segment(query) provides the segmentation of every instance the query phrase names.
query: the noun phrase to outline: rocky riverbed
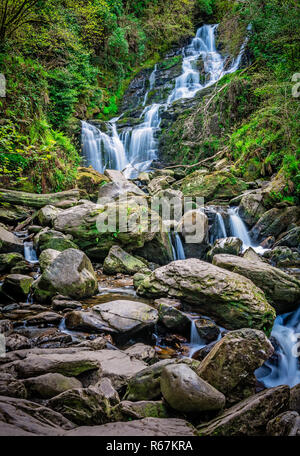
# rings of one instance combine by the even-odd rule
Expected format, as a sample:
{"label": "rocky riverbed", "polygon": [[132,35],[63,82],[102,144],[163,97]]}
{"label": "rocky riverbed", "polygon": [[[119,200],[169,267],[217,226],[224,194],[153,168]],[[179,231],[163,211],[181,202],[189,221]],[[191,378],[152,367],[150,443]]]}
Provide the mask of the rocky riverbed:
{"label": "rocky riverbed", "polygon": [[[278,315],[294,315],[300,304],[299,250],[300,208],[286,203],[272,204],[269,197],[280,184],[280,175],[269,181],[235,182],[224,178],[217,161],[211,168],[204,168],[186,177],[169,169],[158,169],[133,181],[127,181],[120,172],[107,171],[102,175],[89,168],[80,169],[77,190],[53,195],[36,195],[7,190],[0,193],[0,263],[1,279],[0,302],[0,334],[5,349],[0,358],[0,435],[295,435],[300,433],[300,399],[298,358],[284,378],[282,363],[292,363],[288,349],[276,337]],[[190,209],[182,218],[162,222],[159,213],[144,204],[152,197],[176,196],[175,205],[182,206],[184,196],[203,196],[204,189],[208,203],[203,207]],[[99,231],[98,219],[125,205],[128,220],[139,220],[138,229],[134,223],[125,231]],[[196,244],[186,243],[196,219],[201,219],[203,231]],[[155,233],[145,229],[150,217],[158,224]]]}

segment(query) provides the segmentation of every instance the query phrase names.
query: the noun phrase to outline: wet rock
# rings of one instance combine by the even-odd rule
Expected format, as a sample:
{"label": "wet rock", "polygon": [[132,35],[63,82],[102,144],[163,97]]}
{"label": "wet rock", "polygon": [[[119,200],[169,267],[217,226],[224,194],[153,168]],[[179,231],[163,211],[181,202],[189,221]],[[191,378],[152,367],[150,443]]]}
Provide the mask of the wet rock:
{"label": "wet rock", "polygon": [[41,270],[43,271],[48,268],[47,267],[51,265],[52,263],[57,257],[61,252],[57,250],[49,249],[45,249],[47,250],[43,250],[39,258],[39,262]]}
{"label": "wet rock", "polygon": [[258,287],[263,290],[268,300],[275,308],[280,313],[289,312],[296,309],[299,305],[300,293],[300,281],[289,275],[277,268],[273,267],[266,263],[246,260],[246,259],[231,255],[224,255],[215,255],[213,259],[213,264],[248,278]]}
{"label": "wet rock", "polygon": [[137,343],[123,351],[131,357],[144,361],[147,363],[154,360],[156,356],[155,350],[152,346],[146,345],[142,343]]}
{"label": "wet rock", "polygon": [[155,400],[161,396],[161,391],[160,380],[162,372],[165,366],[171,364],[175,364],[183,362],[189,366],[193,368],[198,368],[200,363],[196,361],[188,359],[180,360],[164,359],[142,370],[135,375],[132,375],[128,382],[127,390],[124,399],[131,401]]}
{"label": "wet rock", "polygon": [[24,384],[30,397],[45,399],[48,399],[58,395],[65,391],[76,388],[81,388],[82,386],[80,381],[73,377],[67,377],[63,375],[56,373],[50,373],[35,377],[29,378],[24,380]]}
{"label": "wet rock", "polygon": [[23,243],[18,237],[0,225],[0,253],[8,253],[12,252],[23,253],[24,250]]}
{"label": "wet rock", "polygon": [[233,176],[231,173],[222,171],[216,171],[213,173],[203,172],[203,169],[192,173],[177,183],[173,187],[177,189],[179,188],[185,196],[203,197],[207,201],[227,199],[231,199],[240,194],[247,189],[247,184],[242,180]]}
{"label": "wet rock", "polygon": [[110,330],[110,328],[95,312],[91,311],[72,311],[66,315],[65,322],[67,328],[71,330],[91,332],[92,333],[99,333]]}
{"label": "wet rock", "polygon": [[160,298],[161,299],[156,299],[154,302],[154,307],[158,309],[160,305],[165,305],[170,306],[176,309],[181,310],[182,310],[182,305],[181,301],[176,299]]}
{"label": "wet rock", "polygon": [[0,273],[5,273],[10,271],[14,266],[21,261],[25,260],[24,259],[23,255],[21,253],[17,253],[11,252],[13,253],[6,253],[0,254]]}
{"label": "wet rock", "polygon": [[218,326],[211,320],[203,318],[200,319],[195,321],[195,325],[198,333],[201,339],[205,340],[208,343],[217,339],[220,333],[220,330]]}
{"label": "wet rock", "polygon": [[239,383],[251,375],[258,368],[272,355],[274,348],[262,331],[246,328],[227,333],[220,341],[216,343],[212,349],[202,362],[197,372],[200,377],[216,388],[227,396],[232,391],[239,385]]}
{"label": "wet rock", "polygon": [[[257,240],[261,240],[267,237],[272,236],[276,237],[287,230],[290,225],[300,219],[300,208],[296,206],[292,206],[284,209],[273,208],[264,213],[263,215],[252,229],[250,233],[251,238],[255,241]],[[292,245],[285,243],[281,245],[286,245],[290,247]]]}
{"label": "wet rock", "polygon": [[34,283],[34,294],[38,301],[42,302],[51,300],[52,297],[59,293],[76,299],[80,299],[90,297],[97,292],[98,286],[96,276],[92,264],[86,255],[81,251],[74,249],[69,249],[60,253],[47,269],[43,273],[41,277]]}
{"label": "wet rock", "polygon": [[178,224],[177,231],[181,233],[186,243],[199,243],[199,244],[207,242],[208,238],[208,219],[205,213],[199,210],[194,209],[189,211],[184,214]]}
{"label": "wet rock", "polygon": [[176,410],[185,413],[200,413],[206,411],[219,410],[223,408],[225,404],[225,396],[201,378],[189,367],[183,364],[176,365],[171,365],[164,367],[161,376],[160,383],[163,396],[169,405]]}
{"label": "wet rock", "polygon": [[63,317],[59,314],[54,312],[48,311],[47,312],[43,312],[34,316],[28,318],[27,320],[27,324],[31,326],[41,326],[54,325],[58,325],[61,321]]}
{"label": "wet rock", "polygon": [[245,194],[242,198],[240,204],[239,208],[239,212],[244,221],[250,226],[254,225],[267,210],[263,205],[263,198],[261,190],[257,190],[257,191]]}
{"label": "wet rock", "polygon": [[300,383],[291,388],[290,395],[290,405],[289,409],[297,412],[300,413]]}
{"label": "wet rock", "polygon": [[196,435],[195,430],[191,424],[184,420],[172,418],[146,418],[141,420],[137,420],[130,422],[121,422],[111,423],[100,426],[87,427],[89,426],[78,427],[76,430],[66,432],[64,435],[69,436],[115,436],[113,437],[122,436],[132,436],[136,437],[143,436],[178,436],[176,437],[186,436],[190,437]]}
{"label": "wet rock", "polygon": [[208,258],[212,260],[213,256],[217,254],[222,254],[239,255],[241,251],[243,243],[239,238],[235,237],[227,237],[229,238],[225,238],[217,239],[214,244],[212,248],[207,254]]}
{"label": "wet rock", "polygon": [[21,299],[27,298],[33,282],[34,280],[32,277],[24,275],[18,274],[9,274],[5,279],[2,287],[2,291],[9,296],[16,299]]}
{"label": "wet rock", "polygon": [[43,348],[58,348],[71,343],[72,339],[71,335],[64,333],[60,331],[56,328],[49,328],[45,329],[37,329],[37,333],[33,334],[32,343],[37,346]]}
{"label": "wet rock", "polygon": [[33,265],[25,261],[20,261],[13,267],[12,268],[10,272],[12,274],[23,274],[21,275],[31,274],[33,271]]}
{"label": "wet rock", "polygon": [[296,227],[286,233],[278,242],[276,242],[275,246],[287,246],[292,248],[294,247],[299,248],[300,244],[300,227]]}
{"label": "wet rock", "polygon": [[271,249],[275,242],[275,238],[274,236],[270,236],[266,238],[260,243],[260,246],[265,249]]}
{"label": "wet rock", "polygon": [[[0,372],[0,396],[5,396],[26,399],[27,397],[27,392],[25,387],[23,383],[12,375],[8,373],[4,373]],[[0,419],[0,428],[1,426],[1,417]]]}
{"label": "wet rock", "polygon": [[105,402],[106,400],[108,404],[111,407],[117,405],[120,401],[119,395],[118,393],[113,386],[110,379],[105,377],[104,377],[93,387],[99,392]]}
{"label": "wet rock", "polygon": [[78,310],[82,308],[82,305],[79,301],[75,301],[70,298],[58,295],[52,298],[52,309],[56,311],[63,311],[67,309],[71,309],[70,310],[74,309]]}
{"label": "wet rock", "polygon": [[165,297],[178,298],[203,314],[211,317],[218,323],[229,329],[234,329],[244,327],[263,328],[268,330],[272,327],[275,316],[275,311],[266,300],[263,292],[248,279],[240,275],[196,259],[187,259],[189,260],[176,261],[157,269],[150,275],[139,281],[138,294],[152,298]]}
{"label": "wet rock", "polygon": [[0,396],[0,436],[20,436],[35,435],[44,436],[48,435],[55,436],[61,435],[66,431],[74,428],[74,424],[67,420],[60,414],[44,406],[29,401],[24,399],[19,399]]}
{"label": "wet rock", "polygon": [[247,260],[256,262],[259,261],[264,261],[261,256],[257,254],[253,248],[249,247],[243,254],[243,258]]}
{"label": "wet rock", "polygon": [[112,275],[119,273],[127,274],[132,275],[138,272],[143,272],[143,270],[148,269],[145,263],[124,251],[121,247],[117,246],[113,246],[110,250],[108,255],[105,259],[103,266],[103,271],[105,274]]}
{"label": "wet rock", "polygon": [[40,225],[44,227],[49,226],[53,226],[53,223],[58,214],[63,210],[53,206],[49,205],[44,207],[39,210],[36,216],[36,222]]}
{"label": "wet rock", "polygon": [[288,407],[289,395],[289,387],[285,385],[268,389],[248,398],[227,410],[222,414],[207,424],[202,425],[198,427],[198,432],[200,436],[242,436],[265,435],[267,423],[273,418],[283,411]]}
{"label": "wet rock", "polygon": [[170,412],[166,406],[162,401],[140,401],[138,402],[122,401],[113,411],[115,419],[120,422],[122,419],[127,422],[128,418],[133,419],[141,419],[149,417],[160,418],[166,418],[170,417]]}
{"label": "wet rock", "polygon": [[190,331],[191,322],[189,318],[184,313],[177,309],[167,304],[162,303],[157,306],[159,321],[167,328],[174,331],[185,334]]}
{"label": "wet rock", "polygon": [[13,351],[17,350],[30,348],[32,344],[30,340],[26,337],[16,333],[15,333],[6,337],[5,343],[7,352],[8,351]]}
{"label": "wet rock", "polygon": [[294,411],[288,411],[284,412],[271,420],[267,426],[267,435],[272,436],[300,436],[300,417],[298,413]]}
{"label": "wet rock", "polygon": [[272,264],[277,266],[278,267],[287,267],[300,266],[300,253],[296,251],[291,250],[289,247],[283,246],[277,246],[279,247],[275,247],[271,250],[266,251],[263,256],[265,257],[263,258],[268,258]]}

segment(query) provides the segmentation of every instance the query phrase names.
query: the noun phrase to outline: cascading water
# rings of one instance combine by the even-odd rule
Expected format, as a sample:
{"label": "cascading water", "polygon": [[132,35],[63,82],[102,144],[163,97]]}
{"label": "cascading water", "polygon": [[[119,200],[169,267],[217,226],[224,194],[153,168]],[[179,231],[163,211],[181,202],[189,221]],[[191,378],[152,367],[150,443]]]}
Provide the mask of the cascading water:
{"label": "cascading water", "polygon": [[239,209],[238,207],[233,207],[235,208],[230,208],[228,212],[229,213],[230,227],[231,231],[231,235],[238,238],[242,240],[243,244],[243,248],[244,250],[251,246],[252,246],[252,242],[248,233],[247,227],[241,218],[238,213]]}
{"label": "cascading water", "polygon": [[211,244],[212,244],[218,239],[225,238],[227,237],[227,233],[224,221],[222,215],[218,212],[213,211],[215,212],[215,217],[214,222],[211,229],[210,240]]}
{"label": "cascading water", "polygon": [[24,242],[24,256],[26,261],[32,264],[35,264],[39,262],[36,252],[33,245],[33,242]]}
{"label": "cascading water", "polygon": [[[126,168],[125,176],[129,178],[137,177],[139,172],[148,170],[153,160],[157,158],[158,147],[155,133],[159,130],[161,117],[160,113],[176,100],[194,97],[198,91],[215,83],[224,75],[236,71],[239,66],[246,45],[245,41],[237,58],[227,70],[225,70],[226,57],[222,56],[216,49],[215,36],[218,25],[205,25],[198,29],[196,36],[189,45],[182,49],[183,58],[182,73],[175,81],[175,87],[166,100],[162,100],[161,104],[157,103],[147,106],[149,92],[154,88],[156,79],[157,65],[149,77],[149,88],[144,97],[143,104],[145,108],[141,116],[141,124],[128,129],[119,135],[117,129],[117,119],[112,119],[108,124],[108,133],[102,132],[96,127],[86,122],[82,121],[82,149],[87,165],[91,165],[101,173],[107,168],[122,170]],[[202,57],[207,80],[204,85],[200,85],[200,76],[197,66],[197,60]]]}
{"label": "cascading water", "polygon": [[175,260],[182,260],[186,259],[185,253],[184,251],[183,244],[181,238],[179,234],[175,232],[174,235],[174,240],[175,244],[174,248],[176,257]]}
{"label": "cascading water", "polygon": [[276,341],[276,360],[272,358],[266,362],[263,366],[256,371],[256,378],[269,388],[284,384],[288,384],[291,388],[300,382],[300,366],[299,362],[300,348],[300,340],[299,336],[300,332],[300,306],[297,311],[283,315],[277,316],[271,335]]}
{"label": "cascading water", "polygon": [[189,356],[192,357],[195,352],[206,346],[206,342],[201,338],[199,334],[195,323],[195,319],[192,318],[191,321],[190,340],[190,349]]}

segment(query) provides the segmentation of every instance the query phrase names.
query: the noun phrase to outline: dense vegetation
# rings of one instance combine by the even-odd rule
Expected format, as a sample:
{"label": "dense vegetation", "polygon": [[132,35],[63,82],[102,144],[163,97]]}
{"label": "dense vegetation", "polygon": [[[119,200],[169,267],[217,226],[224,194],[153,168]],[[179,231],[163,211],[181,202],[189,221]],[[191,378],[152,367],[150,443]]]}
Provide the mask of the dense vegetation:
{"label": "dense vegetation", "polygon": [[[95,117],[108,118],[117,113],[119,101],[132,77],[143,68],[153,66],[169,48],[192,35],[196,26],[203,22],[220,22],[221,45],[232,53],[236,53],[248,24],[252,23],[252,32],[248,47],[250,68],[219,82],[219,88],[225,87],[214,97],[206,113],[199,107],[197,114],[186,113],[183,119],[177,121],[170,142],[174,148],[173,161],[183,158],[187,164],[195,162],[202,156],[226,147],[228,155],[235,160],[235,172],[250,179],[271,174],[283,168],[292,191],[300,195],[299,156],[299,145],[297,133],[298,98],[292,96],[292,75],[299,70],[299,38],[296,33],[299,22],[299,8],[296,1],[262,0],[241,1],[219,0],[78,0],[5,0],[0,5],[0,71],[5,74],[7,81],[7,97],[0,99],[0,183],[32,191],[58,191],[72,186],[80,159],[79,119]],[[220,113],[220,130],[217,134],[207,129],[207,118],[216,111]],[[181,145],[186,134],[197,145],[192,147]]]}

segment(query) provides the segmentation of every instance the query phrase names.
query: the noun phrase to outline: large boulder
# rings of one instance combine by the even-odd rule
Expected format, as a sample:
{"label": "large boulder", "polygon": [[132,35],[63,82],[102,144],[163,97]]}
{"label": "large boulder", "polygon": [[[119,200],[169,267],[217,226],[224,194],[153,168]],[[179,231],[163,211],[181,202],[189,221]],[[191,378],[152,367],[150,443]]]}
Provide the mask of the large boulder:
{"label": "large boulder", "polygon": [[46,270],[53,262],[61,252],[57,250],[51,249],[45,249],[47,250],[43,250],[39,258],[39,264],[42,271]]}
{"label": "large boulder", "polygon": [[221,254],[239,255],[242,249],[243,244],[242,240],[236,237],[230,237],[226,238],[221,238],[216,240],[213,246],[209,252],[207,253],[208,259],[212,259],[214,255],[223,253]]}
{"label": "large boulder", "polygon": [[200,210],[194,209],[185,213],[182,217],[177,227],[177,232],[180,232],[185,240],[186,243],[200,244],[208,241],[208,219],[205,213]]}
{"label": "large boulder", "polygon": [[62,210],[54,206],[49,205],[44,207],[39,210],[36,216],[36,222],[40,225],[44,227],[48,226],[52,226],[54,221],[56,217]]}
{"label": "large boulder", "polygon": [[257,190],[244,194],[240,202],[239,211],[241,216],[246,223],[251,226],[255,224],[266,211],[267,209],[262,205],[263,198],[261,190]]}
{"label": "large boulder", "polygon": [[87,256],[81,251],[74,249],[67,249],[60,253],[34,284],[34,294],[37,299],[42,302],[47,301],[57,294],[68,296],[75,299],[81,299],[89,297],[95,294],[98,289],[97,279],[92,265]]}
{"label": "large boulder", "polygon": [[[250,233],[252,240],[261,240],[270,236],[274,236],[275,238],[287,230],[289,226],[296,222],[300,220],[300,207],[295,206],[291,206],[283,209],[273,208],[264,213],[257,222],[252,229]],[[287,244],[281,244],[285,245],[292,246]]]}
{"label": "large boulder", "polygon": [[137,197],[124,201],[114,202],[104,205],[89,203],[83,204],[66,210],[59,214],[54,223],[55,229],[64,233],[71,234],[76,244],[86,252],[88,256],[97,260],[104,260],[112,246],[117,244],[129,251],[140,249],[141,251],[140,255],[147,259],[146,253],[142,254],[142,249],[148,247],[152,256],[152,261],[156,262],[160,264],[164,264],[172,259],[172,250],[167,233],[163,231],[161,220],[157,213],[149,210],[147,200],[143,197]]}
{"label": "large boulder", "polygon": [[166,176],[162,176],[156,177],[149,182],[148,186],[148,190],[150,194],[151,195],[155,195],[171,186],[171,184],[176,181],[173,177],[165,175]]}
{"label": "large boulder", "polygon": [[204,424],[198,427],[199,436],[245,436],[266,435],[266,427],[269,421],[288,408],[289,396],[289,387],[285,385],[265,390],[248,398],[227,410],[222,414],[207,424]]}
{"label": "large boulder", "polygon": [[289,183],[285,175],[284,170],[280,170],[262,190],[263,204],[266,208],[272,208],[278,201],[278,195],[282,195],[286,193],[286,189],[289,188]]}
{"label": "large boulder", "polygon": [[300,291],[300,281],[277,268],[261,261],[252,261],[232,255],[215,255],[213,259],[213,264],[248,278],[249,279],[264,292],[268,300],[275,308],[280,313],[285,313],[294,310],[299,307]]}
{"label": "large boulder", "polygon": [[197,372],[200,377],[226,395],[238,387],[243,382],[247,379],[273,354],[274,348],[262,331],[246,328],[227,333],[220,341],[216,343],[212,349],[202,362]]}
{"label": "large boulder", "polygon": [[23,255],[20,253],[15,253],[11,252],[13,253],[6,253],[0,254],[0,273],[5,273],[11,271],[11,269],[19,263],[23,261],[24,259]]}
{"label": "large boulder", "polygon": [[77,175],[76,179],[77,187],[86,191],[90,197],[94,198],[98,198],[98,192],[100,188],[110,182],[109,178],[105,176],[97,171],[91,166],[87,167],[79,167],[77,171]]}
{"label": "large boulder", "polygon": [[9,373],[1,372],[0,375],[0,396],[6,396],[11,397],[22,398],[26,399],[27,397],[27,391],[22,381],[19,380]]}
{"label": "large boulder", "polygon": [[118,437],[131,436],[135,437],[146,436],[164,436],[191,437],[196,435],[196,431],[191,424],[184,420],[175,418],[145,418],[141,420],[135,420],[131,422],[120,422],[110,423],[99,426],[91,426],[93,427],[85,426],[79,427],[71,431],[66,432],[64,436],[105,436]]}
{"label": "large boulder", "polygon": [[141,419],[149,417],[160,418],[168,418],[170,415],[168,408],[163,401],[139,401],[137,402],[123,401],[113,410],[113,414],[117,422],[122,420],[127,421],[129,419]]}
{"label": "large boulder", "polygon": [[17,299],[25,299],[27,298],[34,280],[32,277],[26,275],[18,274],[9,274],[5,279],[2,288],[2,292],[11,297]]}
{"label": "large boulder", "polygon": [[190,331],[191,324],[191,320],[187,316],[187,315],[171,305],[170,305],[163,302],[155,305],[158,310],[159,321],[167,328],[173,331],[181,333],[186,334]]}
{"label": "large boulder", "polygon": [[200,313],[213,317],[217,322],[229,329],[237,329],[243,327],[251,327],[268,331],[272,328],[275,317],[275,311],[266,300],[263,292],[248,279],[239,275],[197,259],[190,259],[173,262],[166,266],[157,269],[149,276],[144,276],[144,279],[139,281],[138,291],[140,295],[153,298],[164,297],[171,297],[178,298],[190,305]]}
{"label": "large boulder", "polygon": [[76,244],[71,240],[72,236],[67,236],[62,233],[55,230],[52,230],[47,227],[38,232],[34,239],[34,244],[37,249],[42,252],[42,251],[50,249],[58,251],[62,251],[66,250],[70,248],[78,248]]}
{"label": "large boulder", "polygon": [[30,397],[45,399],[49,399],[62,393],[68,390],[76,388],[81,388],[82,386],[81,382],[74,377],[67,377],[61,374],[57,373],[50,373],[35,377],[29,378],[24,380],[24,384],[27,390]]}
{"label": "large boulder", "polygon": [[267,436],[300,436],[300,417],[298,413],[294,411],[288,411],[282,413],[270,421],[267,426]]}
{"label": "large boulder", "polygon": [[60,414],[42,405],[26,400],[0,396],[0,436],[32,436],[36,435],[41,436],[56,436],[61,435],[67,431],[74,428],[74,424],[65,418]]}
{"label": "large boulder", "polygon": [[24,248],[23,246],[23,242],[15,235],[9,231],[5,229],[1,224],[0,226],[0,253],[5,253],[14,252],[23,253]]}
{"label": "large boulder", "polygon": [[126,252],[122,248],[118,246],[113,246],[110,250],[108,255],[105,259],[103,266],[103,272],[106,274],[113,275],[119,273],[128,274],[132,275],[143,270],[148,269],[145,263]]}
{"label": "large boulder", "polygon": [[295,227],[289,231],[282,236],[276,243],[275,246],[284,246],[299,248],[300,244],[300,227]]}
{"label": "large boulder", "polygon": [[219,200],[226,200],[231,199],[240,194],[247,189],[247,184],[242,180],[234,176],[228,172],[220,171],[216,171],[212,173],[208,173],[202,170],[194,172],[172,186],[181,190],[184,196],[204,197],[206,201]]}
{"label": "large boulder", "polygon": [[223,408],[225,404],[225,396],[201,378],[189,367],[183,364],[176,365],[171,365],[167,366],[163,369],[160,382],[161,386],[161,390],[164,398],[171,407],[176,410],[183,413],[198,413],[209,411],[219,410]]}

